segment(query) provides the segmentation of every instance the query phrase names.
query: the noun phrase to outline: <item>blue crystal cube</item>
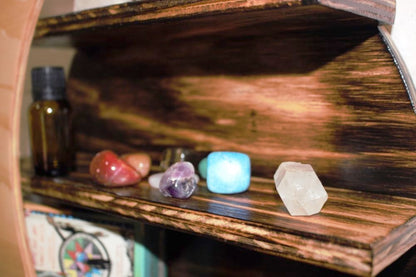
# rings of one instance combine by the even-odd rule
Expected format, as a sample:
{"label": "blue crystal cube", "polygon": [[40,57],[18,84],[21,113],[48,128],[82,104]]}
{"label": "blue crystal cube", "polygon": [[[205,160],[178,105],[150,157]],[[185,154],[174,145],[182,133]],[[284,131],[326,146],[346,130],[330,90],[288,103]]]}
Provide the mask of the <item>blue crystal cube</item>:
{"label": "blue crystal cube", "polygon": [[207,158],[207,187],[211,192],[223,194],[229,194],[240,193],[246,191],[250,184],[251,168],[251,164],[249,156],[243,153],[235,152],[211,152]]}

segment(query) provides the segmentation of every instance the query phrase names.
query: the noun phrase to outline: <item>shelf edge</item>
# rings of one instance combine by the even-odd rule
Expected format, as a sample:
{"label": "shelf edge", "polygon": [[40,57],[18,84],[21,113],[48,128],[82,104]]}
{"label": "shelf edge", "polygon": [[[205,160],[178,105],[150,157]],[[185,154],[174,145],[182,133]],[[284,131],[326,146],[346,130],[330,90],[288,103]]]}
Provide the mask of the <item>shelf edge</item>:
{"label": "shelf edge", "polygon": [[373,19],[382,22],[390,24],[394,23],[396,7],[396,0],[351,0],[347,1],[343,0],[318,0],[320,4],[329,7],[336,9],[342,10]]}
{"label": "shelf edge", "polygon": [[241,0],[208,0],[204,1],[186,0],[179,0],[175,1],[165,1],[133,2],[89,10],[58,16],[40,19],[38,22],[34,38],[37,39],[48,36],[56,35],[98,27],[107,27],[130,23],[147,23],[157,21],[162,21],[187,18],[198,16],[205,16],[235,12],[301,6],[316,4],[316,1],[289,0],[280,1],[272,0],[251,1]]}
{"label": "shelf edge", "polygon": [[312,235],[308,237],[278,229],[267,229],[259,227],[253,222],[245,221],[231,217],[226,220],[218,215],[197,211],[192,211],[182,208],[159,203],[155,206],[149,201],[118,196],[108,193],[101,193],[97,195],[95,190],[74,191],[71,201],[63,192],[53,190],[53,181],[50,182],[51,192],[44,188],[37,189],[30,185],[30,179],[22,178],[24,183],[22,187],[25,193],[33,193],[63,200],[69,203],[82,206],[86,208],[96,209],[103,212],[112,213],[168,228],[198,235],[209,237],[260,252],[269,254],[352,274],[370,276],[372,271],[373,250],[368,244],[356,242],[360,245],[349,245],[336,240],[326,239]]}

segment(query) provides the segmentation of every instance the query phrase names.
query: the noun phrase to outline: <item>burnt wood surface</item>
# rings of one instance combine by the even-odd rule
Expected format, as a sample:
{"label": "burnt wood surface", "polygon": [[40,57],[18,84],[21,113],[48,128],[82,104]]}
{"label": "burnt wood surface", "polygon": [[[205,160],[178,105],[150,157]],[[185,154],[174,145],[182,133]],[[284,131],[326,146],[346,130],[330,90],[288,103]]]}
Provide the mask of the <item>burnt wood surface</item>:
{"label": "burnt wood surface", "polygon": [[329,197],[321,213],[308,217],[294,217],[290,216],[277,194],[273,180],[261,178],[252,178],[249,190],[244,193],[232,195],[222,195],[209,192],[204,181],[199,183],[197,191],[190,199],[184,200],[164,197],[157,189],[153,189],[145,180],[134,186],[118,188],[106,188],[94,183],[88,173],[88,166],[92,156],[87,154],[79,154],[78,159],[78,170],[66,178],[51,178],[31,177],[31,171],[25,165],[22,170],[23,192],[33,193],[54,198],[67,203],[132,218],[171,229],[209,237],[257,251],[294,260],[313,264],[347,273],[361,275],[375,275],[398,258],[416,244],[416,200],[414,199],[326,187]]}
{"label": "burnt wood surface", "polygon": [[209,16],[215,16],[233,13],[238,13],[250,11],[259,11],[275,9],[281,9],[286,10],[289,8],[303,7],[307,9],[313,9],[318,6],[327,7],[346,11],[386,23],[393,24],[395,15],[395,0],[259,0],[255,1],[237,0],[165,0],[140,1],[115,5],[72,13],[46,18],[39,20],[34,38],[39,38],[45,36],[55,36],[59,34],[75,32],[82,30],[88,30],[105,27],[104,28],[120,25],[148,23]]}
{"label": "burnt wood surface", "polygon": [[395,16],[395,12],[396,0],[350,0],[346,1],[342,0],[318,0],[319,4],[325,5],[329,7],[351,12],[387,23],[392,24],[394,23]]}
{"label": "burnt wood surface", "polygon": [[[38,25],[35,45],[73,45],[78,49],[68,80],[68,94],[74,110],[74,132],[78,154],[78,170],[63,179],[31,178],[29,171],[23,170],[24,191],[51,197],[77,205],[141,220],[156,225],[207,237],[261,252],[357,275],[376,275],[415,245],[416,188],[413,179],[416,173],[415,154],[415,116],[398,71],[378,32],[376,21],[319,5],[315,1],[163,1],[120,5],[41,20]],[[103,188],[91,182],[86,169],[93,153],[109,148],[120,154],[140,150],[151,154],[155,166],[159,163],[163,149],[177,146],[190,148],[203,153],[218,150],[246,152],[252,159],[252,182],[249,192],[229,196],[210,194],[202,181],[195,196],[186,201],[165,198],[145,182],[137,186],[118,189]],[[278,165],[285,160],[311,163],[329,193],[329,199],[321,214],[311,217],[289,217],[275,190],[272,177]],[[362,1],[363,5],[381,4],[380,14],[390,14],[395,1]],[[171,264],[186,275],[187,266],[197,266],[186,256],[185,262]],[[358,1],[349,1],[357,9]],[[338,4],[343,1],[325,1]]]}
{"label": "burnt wood surface", "polygon": [[278,165],[284,161],[297,161],[311,164],[326,185],[410,197],[416,197],[416,187],[413,180],[416,173],[415,153],[415,116],[399,73],[378,32],[376,22],[319,7],[314,14],[302,17],[303,9],[297,9],[297,16],[276,16],[273,11],[247,13],[244,17],[232,15],[202,18],[173,23],[150,25],[148,29],[136,26],[113,29],[105,36],[106,31],[98,31],[92,34],[81,34],[74,39],[84,43],[74,60],[68,83],[69,96],[74,108],[74,120],[78,149],[88,152],[95,152],[108,148],[121,152],[147,150],[157,161],[165,147],[178,146],[191,148],[199,151],[228,150],[248,153],[252,160],[253,175],[271,178]]}

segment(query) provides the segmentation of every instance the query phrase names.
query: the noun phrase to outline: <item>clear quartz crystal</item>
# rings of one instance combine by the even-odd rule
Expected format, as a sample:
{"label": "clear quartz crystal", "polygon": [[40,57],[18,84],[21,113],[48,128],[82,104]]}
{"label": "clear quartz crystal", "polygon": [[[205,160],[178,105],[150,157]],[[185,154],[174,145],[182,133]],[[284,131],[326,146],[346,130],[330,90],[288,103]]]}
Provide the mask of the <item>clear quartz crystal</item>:
{"label": "clear quartz crystal", "polygon": [[294,162],[282,162],[278,168],[274,176],[277,191],[287,209],[292,216],[309,216],[320,212],[328,197],[327,193],[321,183],[311,165]]}
{"label": "clear quartz crystal", "polygon": [[196,188],[198,180],[195,174],[194,166],[189,162],[177,162],[167,169],[163,175],[160,181],[159,188],[161,192],[164,196],[169,197],[184,199],[188,198],[192,195]]}

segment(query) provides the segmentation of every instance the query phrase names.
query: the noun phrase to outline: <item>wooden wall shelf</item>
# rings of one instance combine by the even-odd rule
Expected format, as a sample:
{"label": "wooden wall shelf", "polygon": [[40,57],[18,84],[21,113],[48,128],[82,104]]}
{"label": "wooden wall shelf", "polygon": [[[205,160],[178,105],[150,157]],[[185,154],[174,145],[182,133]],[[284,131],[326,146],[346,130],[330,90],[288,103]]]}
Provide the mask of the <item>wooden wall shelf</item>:
{"label": "wooden wall shelf", "polygon": [[[392,59],[378,34],[378,21],[393,23],[396,1],[386,0],[345,1],[337,0],[306,1],[296,0],[231,1],[211,0],[204,1],[178,0],[174,1],[141,1],[40,19],[36,29],[34,45],[75,46],[77,51],[68,81],[68,94],[74,106],[78,157],[78,170],[66,178],[47,178],[33,177],[26,164],[22,168],[23,191],[56,199],[60,201],[173,229],[216,239],[257,251],[356,275],[374,276],[416,244],[416,192],[413,180],[416,170],[414,163],[415,122],[405,90]],[[103,188],[91,182],[87,168],[92,153],[107,148],[120,152],[140,150],[148,151],[156,161],[162,150],[171,145],[190,147],[205,152],[224,148],[248,153],[252,159],[256,176],[268,177],[279,161],[294,160],[312,164],[324,182],[330,198],[321,213],[311,217],[290,217],[280,200],[270,178],[253,178],[250,190],[242,194],[225,196],[210,193],[203,181],[193,197],[184,201],[164,197],[145,181],[136,186],[123,188]]]}
{"label": "wooden wall shelf", "polygon": [[209,193],[204,182],[200,183],[197,192],[188,200],[165,198],[145,181],[132,187],[116,188],[105,188],[93,183],[88,173],[88,163],[92,155],[84,154],[79,157],[78,171],[73,173],[67,178],[50,178],[32,177],[29,169],[22,169],[24,192],[50,197],[66,203],[139,220],[172,229],[210,237],[258,251],[325,267],[352,274],[367,276],[374,276],[416,244],[416,199],[389,196],[327,187],[329,198],[321,213],[310,217],[293,217],[289,215],[275,190],[273,181],[262,178],[253,178],[249,191],[234,195],[222,195]]}

